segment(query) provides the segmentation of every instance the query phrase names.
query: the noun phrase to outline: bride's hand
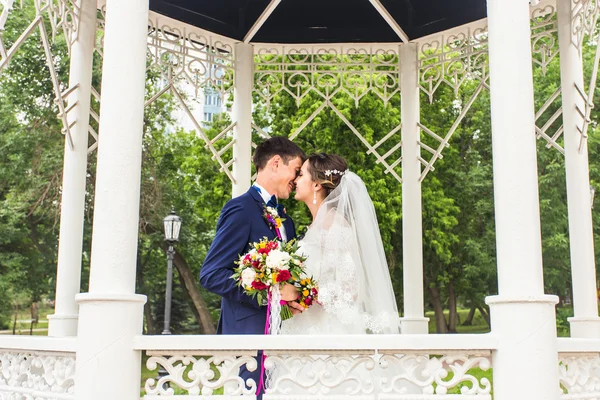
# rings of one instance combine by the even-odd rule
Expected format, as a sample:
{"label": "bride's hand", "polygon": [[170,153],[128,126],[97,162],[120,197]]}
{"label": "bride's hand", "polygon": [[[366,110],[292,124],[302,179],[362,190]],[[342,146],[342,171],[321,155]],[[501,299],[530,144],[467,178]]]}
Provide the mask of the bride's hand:
{"label": "bride's hand", "polygon": [[294,286],[286,283],[280,290],[281,298],[283,300],[287,302],[291,302],[297,300],[298,298],[298,293],[299,295],[298,289]]}

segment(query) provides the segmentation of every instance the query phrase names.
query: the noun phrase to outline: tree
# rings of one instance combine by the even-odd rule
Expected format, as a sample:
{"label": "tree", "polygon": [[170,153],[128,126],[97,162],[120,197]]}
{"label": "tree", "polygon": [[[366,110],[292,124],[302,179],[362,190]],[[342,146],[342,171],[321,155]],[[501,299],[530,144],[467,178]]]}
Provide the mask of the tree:
{"label": "tree", "polygon": [[[56,117],[58,111],[54,104],[53,90],[38,32],[27,39],[6,69],[1,72],[0,87],[0,194],[0,223],[3,228],[0,234],[0,286],[12,288],[11,298],[18,298],[17,294],[25,294],[29,300],[35,302],[53,292],[56,263],[56,248],[58,229],[60,190],[62,171],[62,149],[64,142],[60,124]],[[15,10],[7,22],[3,36],[9,47],[34,16],[33,7],[25,7]],[[54,64],[60,81],[65,82],[68,65],[65,42],[59,39],[52,46],[56,58]]]}

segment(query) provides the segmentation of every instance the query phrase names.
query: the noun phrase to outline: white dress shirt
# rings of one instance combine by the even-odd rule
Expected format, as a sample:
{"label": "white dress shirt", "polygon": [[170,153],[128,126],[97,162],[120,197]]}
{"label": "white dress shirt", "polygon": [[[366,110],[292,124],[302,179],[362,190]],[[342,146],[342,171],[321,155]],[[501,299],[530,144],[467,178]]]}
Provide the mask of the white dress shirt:
{"label": "white dress shirt", "polygon": [[[269,202],[272,196],[269,192],[257,183],[254,183],[253,186],[255,186],[258,190],[266,205]],[[283,223],[279,230],[283,241],[285,242],[287,241],[287,237],[285,227]]]}

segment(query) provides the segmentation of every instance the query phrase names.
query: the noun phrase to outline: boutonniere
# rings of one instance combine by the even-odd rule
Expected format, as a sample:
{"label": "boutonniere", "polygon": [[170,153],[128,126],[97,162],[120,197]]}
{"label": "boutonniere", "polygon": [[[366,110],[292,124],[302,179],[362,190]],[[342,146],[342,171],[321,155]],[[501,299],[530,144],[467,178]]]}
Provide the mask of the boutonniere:
{"label": "boutonniere", "polygon": [[276,208],[267,206],[265,204],[264,209],[263,216],[267,223],[271,229],[275,230],[276,233],[279,240],[282,240],[282,235],[281,237],[280,229],[282,225],[285,220],[280,217],[278,212]]}

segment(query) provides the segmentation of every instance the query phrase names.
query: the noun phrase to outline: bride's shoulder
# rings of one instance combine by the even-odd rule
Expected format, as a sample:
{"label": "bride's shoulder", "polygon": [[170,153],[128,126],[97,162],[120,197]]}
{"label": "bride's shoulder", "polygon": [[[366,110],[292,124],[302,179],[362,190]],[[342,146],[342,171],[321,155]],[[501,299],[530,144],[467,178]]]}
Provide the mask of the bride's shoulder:
{"label": "bride's shoulder", "polygon": [[346,229],[350,229],[351,225],[347,218],[341,213],[340,213],[336,207],[331,207],[324,216],[320,225],[321,225],[322,229],[327,231],[331,230]]}
{"label": "bride's shoulder", "polygon": [[352,226],[348,220],[334,210],[332,210],[324,217],[320,232],[321,240],[328,243],[337,242],[349,242],[354,235],[353,234]]}

